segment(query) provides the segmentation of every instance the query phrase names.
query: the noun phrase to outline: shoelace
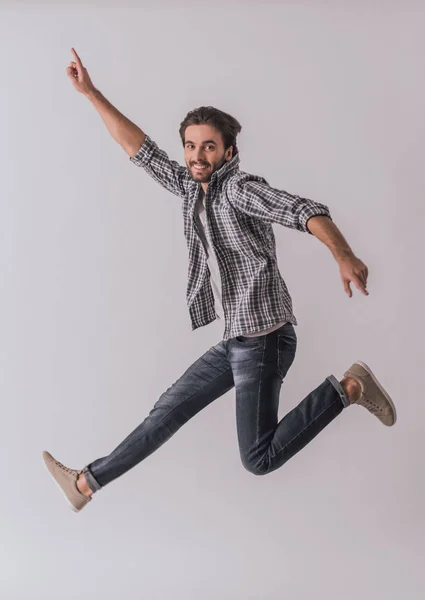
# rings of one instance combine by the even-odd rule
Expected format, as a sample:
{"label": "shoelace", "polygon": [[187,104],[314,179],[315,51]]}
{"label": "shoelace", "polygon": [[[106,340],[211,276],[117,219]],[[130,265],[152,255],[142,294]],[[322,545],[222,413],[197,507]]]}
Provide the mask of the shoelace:
{"label": "shoelace", "polygon": [[381,406],[372,400],[368,398],[365,397],[364,399],[360,399],[357,403],[362,405],[372,412],[373,414],[377,414],[383,412]]}
{"label": "shoelace", "polygon": [[360,397],[357,401],[358,404],[363,406],[369,410],[372,414],[376,415],[384,412],[383,407],[372,400],[364,394],[364,391],[362,391]]}
{"label": "shoelace", "polygon": [[58,461],[55,460],[56,465],[63,470],[68,473],[72,475],[76,474],[75,473],[75,470],[69,468],[64,465]]}

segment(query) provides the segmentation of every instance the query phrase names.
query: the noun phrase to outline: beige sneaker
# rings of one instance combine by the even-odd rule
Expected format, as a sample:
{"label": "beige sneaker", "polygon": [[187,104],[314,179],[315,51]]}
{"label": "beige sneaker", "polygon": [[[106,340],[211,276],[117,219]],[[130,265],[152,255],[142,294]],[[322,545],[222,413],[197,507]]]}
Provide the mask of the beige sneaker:
{"label": "beige sneaker", "polygon": [[381,385],[369,367],[361,361],[357,361],[344,373],[344,377],[354,378],[361,385],[361,394],[358,400],[353,403],[365,407],[382,422],[385,426],[391,426],[395,424],[397,418],[395,405],[388,394]]}
{"label": "beige sneaker", "polygon": [[84,495],[77,487],[77,479],[81,471],[73,470],[68,468],[53,458],[53,456],[48,452],[43,450],[43,459],[51,475],[56,483],[60,488],[65,496],[71,508],[74,512],[78,512],[88,504],[93,498]]}

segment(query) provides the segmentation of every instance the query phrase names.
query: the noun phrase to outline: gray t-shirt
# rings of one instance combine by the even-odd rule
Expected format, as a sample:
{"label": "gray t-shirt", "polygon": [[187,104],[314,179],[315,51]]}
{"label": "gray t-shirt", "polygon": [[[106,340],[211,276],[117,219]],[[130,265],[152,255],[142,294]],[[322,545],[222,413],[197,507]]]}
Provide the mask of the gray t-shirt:
{"label": "gray t-shirt", "polygon": [[[224,320],[224,313],[222,303],[222,297],[221,280],[218,262],[210,239],[206,217],[204,202],[205,193],[202,187],[201,189],[197,203],[197,209],[195,213],[200,231],[201,238],[207,255],[207,262],[211,276],[210,281],[215,301],[215,307],[217,318]],[[287,322],[283,321],[265,330],[259,332],[248,334],[244,334],[245,337],[255,337],[269,333],[279,328]]]}

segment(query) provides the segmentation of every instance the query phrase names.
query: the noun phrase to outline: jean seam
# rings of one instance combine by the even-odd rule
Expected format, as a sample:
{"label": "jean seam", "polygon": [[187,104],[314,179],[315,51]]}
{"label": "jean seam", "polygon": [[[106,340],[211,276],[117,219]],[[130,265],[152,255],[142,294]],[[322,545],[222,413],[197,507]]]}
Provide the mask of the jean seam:
{"label": "jean seam", "polygon": [[[295,436],[288,442],[282,447],[281,447],[277,453],[270,457],[270,459],[273,459],[285,449],[312,425],[328,410],[333,407],[333,405],[337,402],[336,398],[331,404],[326,407]],[[264,459],[263,457],[263,461],[264,463]]]}
{"label": "jean seam", "polygon": [[279,369],[280,363],[280,350],[279,335],[276,336],[277,348],[277,363],[276,368],[279,375],[283,378],[283,373],[280,372],[280,367]]}
{"label": "jean seam", "polygon": [[[263,367],[261,366],[260,369],[260,374],[258,386],[257,406],[256,425],[256,439],[257,457],[261,460],[259,445],[259,415],[260,411],[261,393],[261,385],[263,373]],[[266,343],[263,342],[263,349],[261,363],[262,366],[265,353]],[[265,336],[264,340],[267,338]]]}

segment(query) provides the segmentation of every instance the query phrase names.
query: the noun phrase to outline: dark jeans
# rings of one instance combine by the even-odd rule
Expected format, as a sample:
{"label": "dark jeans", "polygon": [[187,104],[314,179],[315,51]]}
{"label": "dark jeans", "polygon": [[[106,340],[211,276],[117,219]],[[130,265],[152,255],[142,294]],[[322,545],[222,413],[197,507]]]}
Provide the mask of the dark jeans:
{"label": "dark jeans", "polygon": [[278,422],[277,417],[281,385],[295,357],[297,342],[294,326],[288,323],[268,334],[252,338],[239,336],[226,341],[222,340],[193,363],[175,383],[162,394],[144,421],[107,456],[98,459],[83,468],[89,487],[95,492],[133,467],[151,454],[176,433],[181,426],[212,402],[235,387],[237,431],[241,460],[246,469],[256,475],[267,474],[280,467],[306,445],[348,405],[348,400],[338,380],[331,374],[299,404]]}

